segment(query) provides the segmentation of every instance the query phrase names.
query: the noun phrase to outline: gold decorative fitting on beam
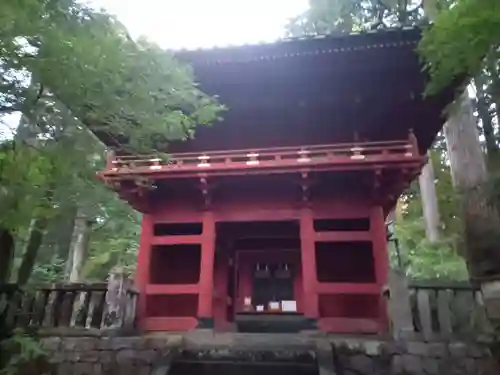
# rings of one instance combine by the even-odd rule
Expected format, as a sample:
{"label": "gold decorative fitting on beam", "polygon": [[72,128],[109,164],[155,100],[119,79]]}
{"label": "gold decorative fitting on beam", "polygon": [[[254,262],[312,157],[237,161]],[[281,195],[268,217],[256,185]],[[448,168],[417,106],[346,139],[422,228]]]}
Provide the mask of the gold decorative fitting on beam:
{"label": "gold decorative fitting on beam", "polygon": [[363,160],[365,159],[365,155],[362,154],[362,151],[365,149],[361,147],[354,147],[349,150],[354,154],[350,156],[351,159],[356,160]]}
{"label": "gold decorative fitting on beam", "polygon": [[202,155],[198,157],[198,159],[200,162],[198,165],[198,167],[210,167],[210,156],[204,155]]}
{"label": "gold decorative fitting on beam", "polygon": [[154,170],[160,170],[162,169],[162,165],[161,164],[160,165],[161,159],[156,158],[154,159],[150,159],[149,161],[153,163],[149,168],[149,169]]}
{"label": "gold decorative fitting on beam", "polygon": [[406,150],[405,154],[403,155],[406,157],[412,157],[413,155],[413,154],[412,150],[413,146],[409,144],[408,144],[404,146]]}
{"label": "gold decorative fitting on beam", "polygon": [[311,160],[309,156],[309,151],[302,149],[298,152],[299,157],[297,160],[297,162],[302,163],[310,162]]}
{"label": "gold decorative fitting on beam", "polygon": [[257,153],[251,152],[253,153],[248,153],[246,156],[250,159],[245,163],[248,165],[257,165],[260,163],[258,159],[259,154]]}

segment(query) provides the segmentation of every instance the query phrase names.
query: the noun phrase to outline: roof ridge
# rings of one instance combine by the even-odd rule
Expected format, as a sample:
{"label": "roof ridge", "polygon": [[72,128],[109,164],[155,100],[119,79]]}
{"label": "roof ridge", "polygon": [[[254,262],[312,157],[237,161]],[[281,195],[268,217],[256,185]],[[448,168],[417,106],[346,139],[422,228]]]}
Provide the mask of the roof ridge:
{"label": "roof ridge", "polygon": [[268,41],[263,41],[247,43],[235,44],[215,45],[207,47],[170,49],[166,49],[166,51],[174,54],[179,54],[193,52],[214,51],[230,49],[234,48],[260,46],[266,46],[291,43],[299,41],[334,39],[339,39],[358,36],[382,34],[392,33],[404,31],[419,30],[423,29],[419,26],[401,26],[397,27],[377,29],[364,29],[360,31],[347,34],[339,33],[334,33],[311,35],[307,35],[291,37],[283,37]]}

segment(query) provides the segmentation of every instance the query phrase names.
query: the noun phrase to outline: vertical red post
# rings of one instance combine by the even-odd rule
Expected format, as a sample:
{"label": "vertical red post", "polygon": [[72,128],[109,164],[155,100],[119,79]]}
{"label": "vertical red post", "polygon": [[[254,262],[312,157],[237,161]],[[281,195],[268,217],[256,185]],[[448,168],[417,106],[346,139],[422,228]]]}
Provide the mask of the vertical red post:
{"label": "vertical red post", "polygon": [[302,272],[304,293],[303,297],[304,315],[309,318],[318,318],[319,316],[318,296],[316,287],[317,283],[316,266],[315,245],[315,241],[312,212],[310,208],[303,208],[300,212],[300,226],[301,248],[301,254]]}
{"label": "vertical red post", "polygon": [[142,220],[141,232],[140,237],[136,272],[135,273],[135,283],[139,291],[139,295],[137,307],[137,316],[139,327],[142,327],[141,323],[146,317],[146,287],[150,280],[150,274],[149,276],[150,266],[149,268],[151,257],[151,245],[153,237],[153,228],[154,222],[150,214],[144,214]]}
{"label": "vertical red post", "polygon": [[198,318],[213,318],[213,297],[214,275],[215,236],[215,225],[213,213],[209,211],[203,213],[203,228],[201,248],[201,261],[199,287],[198,308]]}
{"label": "vertical red post", "polygon": [[380,205],[372,206],[371,213],[371,231],[373,254],[375,269],[376,280],[377,284],[380,288],[379,305],[380,331],[383,332],[388,329],[388,315],[386,301],[382,294],[382,288],[388,283],[389,261],[386,236],[385,219],[383,209]]}

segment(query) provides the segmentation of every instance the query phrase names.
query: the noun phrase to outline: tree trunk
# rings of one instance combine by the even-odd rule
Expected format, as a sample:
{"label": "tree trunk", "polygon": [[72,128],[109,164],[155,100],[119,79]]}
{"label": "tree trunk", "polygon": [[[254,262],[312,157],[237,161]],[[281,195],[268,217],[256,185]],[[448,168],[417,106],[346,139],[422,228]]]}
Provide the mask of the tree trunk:
{"label": "tree trunk", "polygon": [[76,208],[72,207],[66,208],[59,207],[58,214],[50,218],[42,246],[37,260],[41,263],[45,263],[62,260],[66,261],[70,247],[76,214]]}
{"label": "tree trunk", "polygon": [[44,233],[48,223],[47,217],[41,217],[33,220],[30,231],[27,244],[20,267],[18,272],[17,283],[21,286],[25,285],[28,282],[33,270],[37,256],[39,250],[42,244]]}
{"label": "tree trunk", "polygon": [[493,80],[491,92],[493,101],[495,105],[496,112],[497,118],[497,123],[500,124],[500,77],[496,76]]}
{"label": "tree trunk", "polygon": [[14,239],[12,235],[8,230],[4,228],[0,228],[0,284],[9,282],[13,262],[14,254]]}
{"label": "tree trunk", "polygon": [[489,160],[493,158],[498,152],[498,149],[494,129],[493,123],[493,119],[491,115],[489,105],[486,98],[484,90],[484,76],[480,76],[475,79],[475,83],[477,95],[477,109],[479,117],[482,123],[483,133],[485,140],[488,157]]}
{"label": "tree trunk", "polygon": [[498,236],[500,225],[498,214],[490,200],[486,187],[488,177],[485,160],[482,152],[470,99],[465,93],[457,102],[453,112],[444,128],[453,184],[460,198],[464,237],[463,246],[463,254],[467,262],[471,278],[481,278],[500,273],[500,255],[497,250]]}
{"label": "tree trunk", "polygon": [[429,160],[422,169],[419,179],[420,192],[425,226],[426,236],[430,243],[435,243],[439,240],[440,224],[440,220],[437,196],[436,192],[434,170],[431,157],[429,152]]}
{"label": "tree trunk", "polygon": [[84,216],[80,209],[74,223],[74,227],[66,269],[69,269],[68,280],[70,282],[81,282],[81,273],[84,265],[87,259],[89,242],[90,238],[92,223],[85,214]]}
{"label": "tree trunk", "polygon": [[69,254],[71,246],[72,236],[72,231],[74,230],[75,222],[77,214],[77,210],[75,206],[70,208],[65,216],[65,221],[62,225],[63,230],[64,228],[65,234],[63,235],[59,235],[56,241],[55,246],[57,250],[56,255],[59,259],[68,259]]}

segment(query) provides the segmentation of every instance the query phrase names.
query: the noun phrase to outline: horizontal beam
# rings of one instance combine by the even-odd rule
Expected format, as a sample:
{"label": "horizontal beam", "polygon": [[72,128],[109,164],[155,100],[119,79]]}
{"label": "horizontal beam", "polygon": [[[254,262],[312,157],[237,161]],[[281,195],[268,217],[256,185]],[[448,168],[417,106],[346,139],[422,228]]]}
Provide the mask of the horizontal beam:
{"label": "horizontal beam", "polygon": [[169,236],[156,236],[152,237],[151,242],[152,245],[170,245],[193,244],[201,244],[203,236],[201,235],[173,235]]}
{"label": "horizontal beam", "polygon": [[148,284],[145,288],[145,294],[150,295],[168,295],[191,294],[198,294],[200,289],[199,284],[167,284],[169,285],[161,284]]}

